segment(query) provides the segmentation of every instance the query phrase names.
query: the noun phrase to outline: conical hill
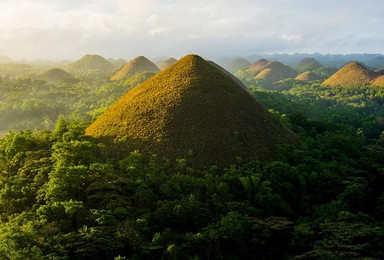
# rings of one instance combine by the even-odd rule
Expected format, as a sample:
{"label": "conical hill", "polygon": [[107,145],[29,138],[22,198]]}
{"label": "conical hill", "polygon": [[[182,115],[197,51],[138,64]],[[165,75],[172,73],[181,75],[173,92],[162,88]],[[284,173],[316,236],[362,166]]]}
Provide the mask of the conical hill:
{"label": "conical hill", "polygon": [[74,76],[71,74],[61,69],[57,68],[53,68],[44,72],[40,77],[48,81],[56,81],[70,79],[74,79]]}
{"label": "conical hill", "polygon": [[160,69],[153,63],[145,57],[143,56],[139,56],[125,64],[117,73],[110,78],[112,81],[130,78],[131,77],[137,73],[142,72],[151,72],[156,73],[160,71]]}
{"label": "conical hill", "polygon": [[296,68],[299,72],[311,71],[319,68],[322,66],[316,59],[312,58],[304,58],[304,59],[300,61]]}
{"label": "conical hill", "polygon": [[260,68],[260,72],[256,75],[255,79],[262,79],[266,81],[267,82],[272,83],[289,78],[293,78],[296,77],[297,73],[291,68],[279,62],[275,61],[270,61]]}
{"label": "conical hill", "polygon": [[174,64],[177,60],[175,58],[171,57],[172,58],[169,58],[161,62],[162,63],[158,66],[160,70],[163,70]]}
{"label": "conical hill", "polygon": [[326,80],[322,83],[325,85],[334,86],[340,85],[341,86],[348,87],[362,85],[368,85],[378,76],[377,73],[366,68],[358,62],[353,61],[347,64]]}
{"label": "conical hill", "polygon": [[256,76],[256,75],[262,71],[264,66],[269,63],[269,61],[265,59],[259,59],[259,60],[253,63],[248,67],[248,71],[252,73]]}
{"label": "conical hill", "polygon": [[[236,157],[240,157],[244,160],[250,160],[254,158],[272,159],[275,144],[282,142],[293,142],[297,139],[290,131],[280,125],[269,112],[231,78],[209,62],[196,55],[187,55],[168,68],[152,77],[128,92],[92,124],[86,130],[86,134],[98,138],[111,146],[111,140],[120,140],[119,147],[125,147],[118,152],[123,156],[134,150],[138,150],[145,156],[155,153],[161,158],[168,158],[173,161],[179,158],[186,158],[194,167],[201,167],[210,164],[226,166],[234,162]],[[116,144],[112,149],[117,154]]]}
{"label": "conical hill", "polygon": [[70,64],[67,66],[67,70],[74,73],[93,72],[97,71],[100,72],[107,72],[111,71],[115,69],[115,66],[110,62],[101,56],[97,55],[95,55],[87,54],[80,59],[75,62]]}
{"label": "conical hill", "polygon": [[380,75],[382,76],[377,77],[372,83],[371,85],[376,86],[384,87],[384,75]]}
{"label": "conical hill", "polygon": [[272,62],[268,62],[263,68],[263,70],[268,69],[275,71],[283,76],[283,77],[288,78],[293,78],[297,76],[297,73],[291,68],[277,61],[270,61]]}
{"label": "conical hill", "polygon": [[296,80],[305,81],[311,81],[318,80],[321,78],[318,75],[310,71],[305,71],[307,72],[304,72],[299,75],[295,78]]}
{"label": "conical hill", "polygon": [[227,65],[226,68],[229,72],[234,73],[239,70],[247,68],[252,65],[251,64],[249,61],[243,58],[237,58]]}

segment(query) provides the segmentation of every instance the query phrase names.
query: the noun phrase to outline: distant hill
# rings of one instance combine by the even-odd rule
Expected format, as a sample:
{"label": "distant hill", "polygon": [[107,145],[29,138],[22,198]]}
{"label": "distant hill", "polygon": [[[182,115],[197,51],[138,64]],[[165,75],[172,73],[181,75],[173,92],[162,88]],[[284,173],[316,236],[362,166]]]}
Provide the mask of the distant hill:
{"label": "distant hill", "polygon": [[296,71],[289,67],[277,61],[267,61],[262,59],[251,65],[248,69],[252,74],[256,75],[255,78],[258,79],[262,79],[270,83],[277,82],[277,81],[296,77],[297,73]]}
{"label": "distant hill", "polygon": [[380,75],[382,76],[378,76],[375,80],[372,80],[374,81],[370,84],[374,86],[379,86],[384,87],[384,75]]}
{"label": "distant hill", "polygon": [[304,58],[304,59],[300,61],[300,62],[296,67],[296,71],[297,69],[300,73],[308,71],[312,71],[317,69],[321,67],[322,66],[316,59],[312,58]]}
{"label": "distant hill", "polygon": [[110,80],[114,81],[124,79],[131,77],[137,73],[146,71],[156,73],[160,71],[160,69],[152,62],[143,56],[139,56],[125,64],[121,69],[110,78]]}
{"label": "distant hill", "polygon": [[61,69],[57,68],[53,68],[44,72],[41,76],[41,78],[46,80],[49,81],[53,81],[53,82],[57,81],[70,79],[74,79],[74,76],[71,74]]}
{"label": "distant hill", "polygon": [[247,70],[250,72],[255,76],[262,71],[265,65],[268,64],[269,61],[265,59],[260,59],[250,65]]}
{"label": "distant hill", "polygon": [[372,67],[376,69],[379,68],[384,67],[384,56],[378,56],[371,60],[366,61],[365,64],[367,64],[367,65]]}
{"label": "distant hill", "polygon": [[4,55],[0,55],[0,63],[13,63],[14,61],[10,58],[9,57]]}
{"label": "distant hill", "polygon": [[122,66],[128,62],[126,60],[121,58],[117,59],[115,59],[109,58],[108,61],[111,62],[114,66],[118,68]]}
{"label": "distant hill", "polygon": [[229,72],[234,73],[239,70],[247,68],[252,65],[251,64],[249,61],[243,58],[238,58],[236,59],[225,66],[225,70],[226,68]]}
{"label": "distant hill", "polygon": [[175,58],[171,57],[172,58],[169,58],[161,62],[158,67],[161,70],[163,70],[167,68],[173,64],[177,61]]}
{"label": "distant hill", "polygon": [[98,72],[109,72],[114,70],[115,66],[110,62],[104,58],[98,55],[93,55],[87,54],[77,61],[70,64],[66,67],[66,70],[72,73],[77,74],[75,73]]}
{"label": "distant hill", "polygon": [[321,79],[321,77],[320,77],[316,74],[310,71],[305,71],[307,72],[304,72],[299,75],[295,78],[296,80],[305,81],[312,81]]}
{"label": "distant hill", "polygon": [[[200,167],[212,164],[223,166],[227,166],[235,161],[236,157],[240,157],[245,161],[255,158],[264,159],[272,159],[276,143],[283,142],[295,142],[296,136],[286,129],[262,106],[248,93],[230,77],[220,69],[196,55],[187,55],[168,68],[152,77],[128,92],[92,124],[86,130],[86,134],[102,140],[113,150],[115,155],[127,156],[132,150],[139,150],[147,159],[150,153],[156,153],[159,158],[168,158],[172,160],[184,158],[195,167]],[[112,144],[117,140],[122,140],[117,144]]]}
{"label": "distant hill", "polygon": [[0,64],[0,76],[5,77],[3,76],[7,76],[11,78],[15,78],[21,76],[33,73],[35,72],[33,67],[32,66],[27,64],[13,63],[8,63],[6,64]]}
{"label": "distant hill", "polygon": [[347,87],[351,86],[364,85],[368,85],[379,75],[376,73],[368,69],[356,61],[352,61],[347,64],[326,80],[322,83],[325,85],[334,86],[338,85]]}

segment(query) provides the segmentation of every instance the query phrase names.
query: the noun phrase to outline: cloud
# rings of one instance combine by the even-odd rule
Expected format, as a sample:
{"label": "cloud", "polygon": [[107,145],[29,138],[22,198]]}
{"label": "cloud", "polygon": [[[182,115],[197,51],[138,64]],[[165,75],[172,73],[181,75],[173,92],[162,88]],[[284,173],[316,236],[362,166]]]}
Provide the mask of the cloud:
{"label": "cloud", "polygon": [[181,1],[171,0],[134,0],[81,0],[54,1],[46,0],[3,0],[0,13],[0,54],[6,54],[17,59],[27,58],[76,59],[87,53],[97,53],[107,57],[122,57],[128,59],[140,54],[152,57],[166,55],[178,57],[190,52],[195,52],[207,56],[246,55],[264,52],[321,52],[325,53],[366,52],[384,52],[382,26],[384,19],[381,13],[384,7],[384,2],[380,0],[359,1],[355,0],[321,0],[314,1],[294,0],[290,1],[280,0],[263,1],[259,0],[185,0]]}

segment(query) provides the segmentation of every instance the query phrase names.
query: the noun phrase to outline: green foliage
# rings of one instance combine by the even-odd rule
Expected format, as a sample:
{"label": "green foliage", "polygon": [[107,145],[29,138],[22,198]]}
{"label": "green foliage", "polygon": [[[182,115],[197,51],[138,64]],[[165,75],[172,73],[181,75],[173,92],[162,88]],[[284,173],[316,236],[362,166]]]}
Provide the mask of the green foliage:
{"label": "green foliage", "polygon": [[150,75],[138,75],[123,82],[111,83],[105,79],[99,79],[75,81],[46,81],[29,78],[20,78],[14,79],[6,78],[0,82],[0,123],[0,137],[10,130],[35,129],[54,129],[56,123],[59,118],[64,116],[66,120],[85,121],[94,120],[118,99],[123,94],[133,87],[147,79]]}
{"label": "green foliage", "polygon": [[[0,140],[0,259],[384,259],[384,194],[383,190],[384,174],[383,110],[384,96],[381,88],[363,86],[347,88],[337,87],[331,88],[315,83],[311,85],[293,82],[289,88],[280,92],[266,91],[253,78],[247,81],[254,94],[275,116],[283,124],[291,128],[299,137],[298,143],[277,145],[274,161],[247,161],[233,158],[234,164],[225,168],[213,165],[192,168],[187,157],[179,157],[173,165],[165,158],[155,155],[145,158],[139,150],[118,159],[106,154],[104,145],[84,134],[87,124],[74,122],[65,117],[58,119],[55,130],[10,132]],[[74,98],[83,86],[89,92],[82,94],[85,104],[95,102],[92,110],[95,116],[125,88],[122,83],[81,82],[76,90],[63,82],[62,96],[70,89],[75,92],[67,94]],[[6,98],[12,105],[12,96],[24,89],[44,91],[57,88],[42,81],[22,79],[12,80],[5,78],[1,86],[12,94]],[[231,131],[230,136],[240,142],[242,137],[238,131]],[[34,102],[30,101],[22,109],[30,109]]]}

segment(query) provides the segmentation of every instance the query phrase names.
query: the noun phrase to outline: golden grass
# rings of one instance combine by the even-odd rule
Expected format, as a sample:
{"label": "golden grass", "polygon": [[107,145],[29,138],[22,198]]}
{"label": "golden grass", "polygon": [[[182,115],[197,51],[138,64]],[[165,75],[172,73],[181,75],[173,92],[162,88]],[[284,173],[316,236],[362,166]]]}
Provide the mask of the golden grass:
{"label": "golden grass", "polygon": [[335,86],[340,85],[340,86],[349,87],[363,85],[368,85],[379,75],[373,71],[369,70],[362,65],[354,61],[347,64],[326,80],[323,83],[323,85]]}
{"label": "golden grass", "polygon": [[268,61],[264,59],[261,59],[249,66],[248,71],[252,73],[251,74],[255,76],[256,79],[262,79],[270,83],[276,82],[283,79],[292,78],[296,77],[297,73],[291,68],[279,62],[275,61]]}
{"label": "golden grass", "polygon": [[[124,143],[121,155],[128,155],[130,151],[137,150],[147,156],[151,153],[157,153],[159,157],[174,159],[191,157],[191,162],[196,166],[201,166],[209,164],[226,165],[233,163],[236,157],[241,157],[245,160],[256,158],[272,159],[275,143],[287,141],[292,142],[296,140],[296,136],[280,125],[269,112],[256,101],[232,79],[222,71],[196,55],[187,55],[165,70],[157,74],[128,92],[92,124],[86,130],[86,134],[105,141],[118,140]],[[116,146],[110,146],[117,153]]]}
{"label": "golden grass", "polygon": [[378,77],[374,80],[373,81],[371,84],[371,85],[376,86],[384,87],[384,75],[382,75]]}
{"label": "golden grass", "polygon": [[146,72],[144,71],[156,73],[160,71],[160,69],[153,63],[149,60],[143,56],[139,56],[125,64],[117,73],[110,78],[110,80],[114,81],[118,80],[125,79],[132,77],[134,75],[139,72]]}
{"label": "golden grass", "polygon": [[320,79],[320,77],[316,74],[310,71],[305,71],[307,72],[304,72],[299,75],[295,78],[296,80],[305,81],[312,81]]}
{"label": "golden grass", "polygon": [[253,63],[249,66],[247,70],[250,72],[255,76],[262,71],[265,65],[269,63],[269,61],[264,59],[259,59],[259,60]]}

